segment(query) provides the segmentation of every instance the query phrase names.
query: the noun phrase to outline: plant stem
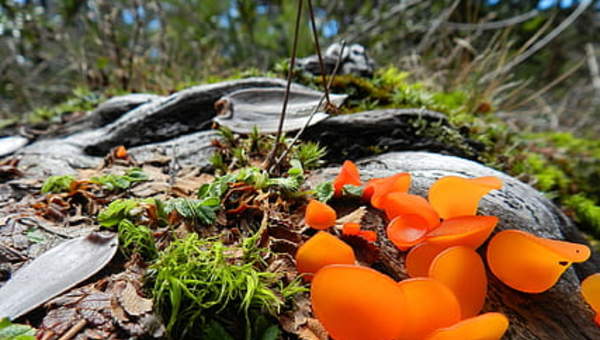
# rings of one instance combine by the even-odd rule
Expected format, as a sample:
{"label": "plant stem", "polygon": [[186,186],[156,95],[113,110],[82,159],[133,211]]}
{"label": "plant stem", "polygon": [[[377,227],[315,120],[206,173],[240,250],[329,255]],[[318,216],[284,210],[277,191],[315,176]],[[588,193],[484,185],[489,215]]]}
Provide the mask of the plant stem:
{"label": "plant stem", "polygon": [[280,145],[280,141],[283,129],[283,125],[284,123],[291,85],[297,50],[297,47],[303,2],[303,0],[298,0],[298,7],[295,26],[293,46],[292,47],[292,53],[288,70],[286,89],[284,97],[283,105],[278,128],[273,148],[269,154],[265,162],[264,167],[266,169],[270,169],[272,165]]}

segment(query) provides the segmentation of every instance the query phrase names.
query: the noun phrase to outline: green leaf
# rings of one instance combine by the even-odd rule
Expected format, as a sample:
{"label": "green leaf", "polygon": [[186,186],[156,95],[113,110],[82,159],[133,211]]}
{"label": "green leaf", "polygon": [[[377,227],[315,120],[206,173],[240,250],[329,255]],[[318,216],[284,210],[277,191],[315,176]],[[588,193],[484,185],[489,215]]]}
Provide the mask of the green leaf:
{"label": "green leaf", "polygon": [[352,184],[347,184],[343,186],[342,190],[344,195],[347,195],[361,197],[363,194],[364,188],[360,186],[350,185]]}
{"label": "green leaf", "polygon": [[28,230],[27,229],[26,235],[27,239],[33,243],[41,243],[45,241],[46,239],[45,235],[40,229],[36,228],[32,228]]}
{"label": "green leaf", "polygon": [[107,227],[112,227],[119,224],[122,220],[128,218],[131,211],[135,208],[139,206],[139,202],[135,200],[131,199],[119,199],[110,203],[108,207],[101,211],[98,215],[98,221],[102,226]]}
{"label": "green leaf", "polygon": [[278,325],[270,325],[272,326],[268,327],[262,335],[261,340],[277,340],[280,336],[281,335],[281,331]]}
{"label": "green leaf", "polygon": [[134,183],[148,180],[148,176],[139,168],[132,168],[128,169],[124,175],[109,174],[98,177],[94,177],[89,180],[95,183],[102,185],[106,190],[111,191],[117,189],[126,190]]}
{"label": "green leaf", "polygon": [[211,320],[208,324],[203,330],[203,335],[202,339],[207,340],[235,340],[225,329],[221,324],[213,320]]}
{"label": "green leaf", "polygon": [[333,197],[334,193],[334,188],[332,183],[330,182],[326,182],[319,184],[315,189],[315,197],[320,201],[324,203],[328,201]]}
{"label": "green leaf", "polygon": [[27,325],[17,324],[12,323],[6,318],[0,320],[0,340],[35,340],[36,329]]}
{"label": "green leaf", "polygon": [[70,191],[69,190],[72,183],[76,179],[71,175],[61,175],[59,176],[51,176],[46,179],[43,184],[41,190],[42,193],[58,193]]}

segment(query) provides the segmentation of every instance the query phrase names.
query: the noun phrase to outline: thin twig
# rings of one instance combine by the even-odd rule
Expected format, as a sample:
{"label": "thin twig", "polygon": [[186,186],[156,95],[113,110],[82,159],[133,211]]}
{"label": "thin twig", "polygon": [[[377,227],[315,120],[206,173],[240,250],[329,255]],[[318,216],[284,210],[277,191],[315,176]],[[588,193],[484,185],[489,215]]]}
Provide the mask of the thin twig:
{"label": "thin twig", "polygon": [[[324,94],[315,108],[313,109],[306,122],[303,126],[298,132],[293,139],[288,145],[285,150],[273,166],[273,169],[277,167],[290,151],[293,146],[297,141],[302,134],[309,125],[314,116],[321,106],[326,95]],[[340,66],[344,50],[347,42],[343,40],[341,46],[340,52],[334,68],[329,80],[329,81],[326,85],[326,91],[330,88]]]}
{"label": "thin twig", "polygon": [[571,68],[564,73],[542,88],[531,95],[527,98],[520,102],[509,107],[505,109],[509,111],[517,108],[531,101],[540,96],[564,80],[570,76],[580,68],[585,62],[585,60],[582,60],[576,64]]}
{"label": "thin twig", "polygon": [[592,79],[592,83],[594,90],[598,93],[594,97],[594,101],[600,100],[600,71],[596,57],[595,51],[592,43],[587,43],[585,47],[587,58],[588,67],[590,71],[590,74]]}
{"label": "thin twig", "polygon": [[298,0],[298,7],[295,26],[293,46],[292,47],[292,53],[288,70],[288,74],[285,94],[284,97],[283,105],[277,132],[273,148],[266,159],[266,163],[264,168],[271,169],[271,165],[279,148],[281,135],[282,135],[283,128],[289,96],[293,74],[293,71],[295,63],[297,48],[301,15],[302,12],[303,0]]}
{"label": "thin twig", "polygon": [[418,53],[423,52],[431,43],[431,39],[433,35],[442,25],[450,16],[454,11],[460,2],[459,0],[455,0],[453,4],[449,7],[444,10],[438,18],[434,20],[430,28],[427,32],[425,36],[420,42],[416,49]]}
{"label": "thin twig", "polygon": [[82,319],[73,326],[61,337],[57,340],[69,340],[73,338],[76,335],[85,327],[87,323],[87,319]]}
{"label": "thin twig", "polygon": [[496,21],[492,22],[472,23],[465,23],[447,22],[443,24],[445,28],[464,31],[469,30],[475,31],[484,30],[494,30],[504,28],[518,24],[528,20],[536,16],[540,13],[537,9],[535,9],[528,12],[506,19]]}
{"label": "thin twig", "polygon": [[312,4],[312,0],[308,0],[309,13],[311,21],[311,23],[314,39],[315,46],[319,62],[321,73],[323,83],[325,87],[325,96],[328,106],[331,105],[329,94],[329,90],[325,84],[327,84],[326,71],[325,73],[324,65],[322,57],[316,25],[313,8]]}
{"label": "thin twig", "polygon": [[582,0],[574,11],[552,31],[542,39],[535,44],[529,49],[516,57],[510,62],[500,69],[494,72],[488,74],[482,78],[482,81],[486,81],[494,78],[509,71],[516,66],[530,57],[544,47],[555,38],[559,35],[575,21],[589,6],[592,2],[592,0]]}

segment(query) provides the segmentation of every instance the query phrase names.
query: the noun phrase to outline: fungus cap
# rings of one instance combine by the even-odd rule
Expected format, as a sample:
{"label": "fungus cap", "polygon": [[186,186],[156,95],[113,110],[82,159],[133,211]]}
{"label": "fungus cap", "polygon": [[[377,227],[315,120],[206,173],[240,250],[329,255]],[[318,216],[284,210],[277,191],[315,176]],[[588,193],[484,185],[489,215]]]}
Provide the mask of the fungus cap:
{"label": "fungus cap", "polygon": [[600,273],[596,273],[589,276],[581,282],[581,292],[584,299],[591,307],[596,313],[595,321],[600,327]]}
{"label": "fungus cap", "polygon": [[443,284],[436,280],[429,278],[415,278],[401,281],[397,285],[402,288],[406,302],[404,313],[406,313],[407,323],[403,330],[402,335],[398,340],[411,340],[423,338],[438,328],[448,327],[460,321],[461,314],[459,304],[455,296],[451,290]]}
{"label": "fungus cap", "polygon": [[306,209],[305,216],[305,223],[314,229],[323,230],[335,225],[337,217],[335,210],[328,205],[324,203],[320,202],[316,200],[311,200],[308,205]]}
{"label": "fungus cap", "polygon": [[426,221],[428,230],[432,230],[440,225],[440,217],[431,206],[427,200],[421,196],[400,192],[395,192],[384,195],[380,200],[380,205],[383,209],[390,220],[400,215],[404,215],[411,214],[418,215]]}
{"label": "fungus cap", "polygon": [[343,226],[342,231],[343,235],[350,235],[355,236],[359,235],[361,231],[361,227],[360,224],[356,223],[348,222],[350,223],[344,223]]}
{"label": "fungus cap", "polygon": [[405,258],[405,265],[409,276],[414,278],[417,277],[427,277],[429,274],[429,268],[435,257],[440,253],[446,249],[446,247],[429,243],[426,240],[425,242],[418,244],[409,251]]}
{"label": "fungus cap", "polygon": [[396,282],[387,276],[369,268],[359,266],[341,265],[333,265],[322,268],[314,277],[311,287],[311,301],[314,314],[324,327],[332,338],[336,340],[368,340],[399,339],[404,332],[407,317],[405,296],[403,290],[399,288]]}
{"label": "fungus cap", "polygon": [[466,178],[454,176],[447,176],[439,179],[429,188],[428,199],[435,210],[443,219],[448,219],[454,217],[476,215],[479,202],[482,197],[492,190],[501,188],[503,184],[499,178],[493,176],[473,178]]}
{"label": "fungus cap", "polygon": [[583,262],[591,255],[589,247],[581,244],[542,238],[520,230],[504,230],[495,235],[489,243],[487,251],[487,261],[492,273],[508,286],[519,291],[530,293],[538,293],[548,290],[553,286],[568,267],[574,262]]}
{"label": "fungus cap", "polygon": [[389,222],[386,231],[388,239],[399,249],[404,251],[417,244],[423,241],[428,230],[427,223],[420,215],[409,214],[411,215],[400,215]]}
{"label": "fungus cap", "polygon": [[499,221],[498,217],[494,216],[463,216],[448,219],[442,222],[440,226],[431,231],[427,235],[427,242],[447,247],[461,245],[475,249],[482,245],[488,238]]}
{"label": "fungus cap", "polygon": [[463,319],[477,315],[483,307],[487,292],[487,277],[484,264],[479,254],[471,248],[463,246],[455,246],[445,250],[435,257],[429,269],[429,277],[435,279],[444,284],[453,291],[461,307],[461,316]]}
{"label": "fungus cap", "polygon": [[372,187],[371,205],[376,208],[382,209],[382,200],[384,196],[390,193],[399,192],[407,193],[409,189],[411,181],[411,177],[409,173],[399,173],[388,177],[379,179],[375,181],[370,181],[369,191]]}
{"label": "fungus cap", "polygon": [[336,237],[327,232],[320,231],[299,247],[295,259],[298,272],[309,275],[305,276],[309,281],[312,277],[312,274],[316,273],[322,268],[328,265],[335,264],[354,264],[356,260],[353,249],[348,245]]}
{"label": "fungus cap", "polygon": [[508,328],[509,324],[509,320],[504,314],[491,312],[479,315],[459,322],[454,325],[447,328],[439,329],[435,331],[425,338],[427,340],[500,340]]}
{"label": "fungus cap", "polygon": [[360,174],[358,169],[356,165],[350,160],[346,160],[343,164],[338,175],[335,179],[333,183],[335,196],[342,196],[343,185],[352,185],[359,186],[362,184],[360,178]]}

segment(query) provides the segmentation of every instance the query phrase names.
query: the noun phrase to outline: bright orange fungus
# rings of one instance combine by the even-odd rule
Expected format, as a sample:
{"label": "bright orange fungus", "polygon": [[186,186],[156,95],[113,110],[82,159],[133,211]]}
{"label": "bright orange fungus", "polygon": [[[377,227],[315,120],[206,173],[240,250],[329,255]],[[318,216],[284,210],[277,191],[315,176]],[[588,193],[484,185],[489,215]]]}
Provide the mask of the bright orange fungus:
{"label": "bright orange fungus", "polygon": [[538,293],[550,289],[558,280],[564,271],[574,262],[582,262],[588,259],[591,254],[589,247],[580,244],[542,238],[533,235],[529,233],[517,230],[505,230],[495,235],[489,243],[487,251],[487,259],[491,272],[504,283],[514,289],[529,293]]}
{"label": "bright orange fungus", "polygon": [[417,277],[428,277],[430,266],[436,256],[446,249],[444,246],[436,245],[425,242],[417,245],[409,251],[405,259],[405,265],[409,276],[414,278]]}
{"label": "bright orange fungus", "polygon": [[311,200],[308,205],[306,209],[305,216],[305,223],[311,227],[315,229],[323,230],[335,225],[337,218],[335,210],[328,205],[324,203],[320,202],[316,200]]}
{"label": "bright orange fungus", "polygon": [[319,270],[312,281],[311,290],[311,298],[313,313],[334,340],[364,340],[401,339],[401,335],[405,334],[407,313],[406,306],[406,300],[403,290],[399,288],[396,282],[387,276],[369,268],[357,266],[341,265],[331,265]]}
{"label": "bright orange fungus", "polygon": [[116,158],[123,159],[127,158],[128,155],[127,150],[123,145],[121,145],[116,148],[115,155]]}
{"label": "bright orange fungus", "polygon": [[359,170],[353,162],[347,159],[343,164],[341,168],[340,172],[333,182],[335,196],[342,196],[343,185],[352,185],[359,186],[363,183],[361,183]]}
{"label": "bright orange fungus", "polygon": [[404,313],[408,322],[399,338],[393,338],[400,340],[410,340],[421,339],[437,329],[450,326],[460,321],[460,308],[456,298],[450,289],[436,280],[428,278],[405,279],[397,284],[402,288],[406,301]]}
{"label": "bright orange fungus", "polygon": [[478,316],[461,321],[450,327],[436,330],[428,336],[425,340],[500,340],[508,328],[509,322],[506,316],[500,313],[486,313]]}
{"label": "bright orange fungus", "polygon": [[418,215],[426,221],[428,230],[432,230],[440,225],[440,219],[438,214],[433,209],[426,199],[420,196],[399,192],[394,192],[386,195],[381,198],[380,203],[381,206],[390,220],[400,215],[413,214]]}
{"label": "bright orange fungus", "polygon": [[361,226],[357,223],[344,223],[342,231],[343,235],[349,235],[356,236],[360,234],[361,230]]}
{"label": "bright orange fungus", "polygon": [[397,247],[401,250],[406,250],[415,245],[423,241],[428,230],[426,221],[421,216],[413,214],[408,215],[400,215],[389,222],[386,230],[388,239]]}
{"label": "bright orange fungus", "polygon": [[373,192],[371,199],[371,205],[376,208],[381,209],[383,208],[382,204],[382,200],[384,196],[390,193],[397,192],[402,192],[407,193],[410,187],[411,179],[410,174],[406,173],[398,173],[398,174],[388,177],[380,179],[376,181],[369,182],[372,188]]}
{"label": "bright orange fungus", "polygon": [[443,221],[441,225],[427,234],[427,242],[447,247],[459,245],[467,246],[476,249],[484,243],[492,232],[499,220],[496,216],[463,216],[448,219]]}
{"label": "bright orange fungus", "polygon": [[454,176],[447,176],[439,179],[429,188],[428,199],[436,212],[444,219],[448,219],[454,217],[476,215],[477,209],[480,199],[490,191],[496,189],[500,189],[504,183],[498,178],[493,176],[473,178],[465,178]]}
{"label": "bright orange fungus", "polygon": [[359,236],[368,242],[373,242],[377,241],[377,233],[374,231],[364,230],[359,233]]}
{"label": "bright orange fungus", "polygon": [[600,273],[596,273],[589,276],[581,283],[581,292],[583,296],[585,301],[589,304],[596,314],[595,319],[596,324],[600,326]]}
{"label": "bright orange fungus", "polygon": [[[341,240],[327,232],[320,231],[301,246],[299,248],[296,254],[296,263],[298,272],[305,274],[313,274],[323,267],[332,264],[354,264],[356,259],[352,248]],[[310,279],[312,275],[307,275],[306,278]]]}
{"label": "bright orange fungus", "polygon": [[471,248],[463,246],[455,246],[447,249],[440,253],[433,261],[429,269],[429,277],[430,277],[444,284],[453,291],[461,307],[461,315],[462,319],[472,317],[478,314],[481,310],[484,304],[487,291],[487,278],[485,268],[481,257]]}

